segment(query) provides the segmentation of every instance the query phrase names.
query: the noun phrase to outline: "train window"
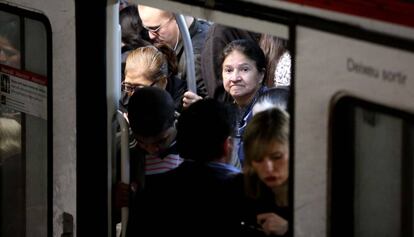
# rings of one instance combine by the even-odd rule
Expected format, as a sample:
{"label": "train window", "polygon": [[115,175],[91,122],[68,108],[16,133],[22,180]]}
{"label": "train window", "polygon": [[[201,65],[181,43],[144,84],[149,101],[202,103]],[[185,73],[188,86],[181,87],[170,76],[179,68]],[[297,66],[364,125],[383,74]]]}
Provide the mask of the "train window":
{"label": "train window", "polygon": [[333,109],[332,131],[331,176],[331,236],[413,236],[413,192],[414,188],[413,175],[414,137],[414,116],[410,114],[363,101],[347,97],[340,100]]}
{"label": "train window", "polygon": [[0,18],[0,74],[1,86],[0,95],[1,99],[0,108],[0,236],[47,236],[48,230],[48,204],[51,195],[49,183],[51,179],[49,172],[51,161],[49,132],[50,132],[48,120],[48,104],[51,100],[47,90],[51,80],[48,67],[50,63],[49,50],[51,43],[48,37],[48,25],[43,17],[38,14],[6,5],[1,5]]}

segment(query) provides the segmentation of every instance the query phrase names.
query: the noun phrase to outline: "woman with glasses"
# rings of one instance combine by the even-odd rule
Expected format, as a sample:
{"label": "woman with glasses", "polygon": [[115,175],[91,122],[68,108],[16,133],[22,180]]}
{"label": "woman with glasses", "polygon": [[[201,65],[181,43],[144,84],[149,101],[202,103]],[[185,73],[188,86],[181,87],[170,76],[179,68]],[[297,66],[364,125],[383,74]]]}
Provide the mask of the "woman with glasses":
{"label": "woman with glasses", "polygon": [[121,104],[126,110],[129,98],[137,88],[146,87],[157,87],[165,90],[170,94],[174,101],[176,109],[179,113],[182,109],[183,94],[187,89],[186,83],[177,77],[177,63],[174,51],[166,45],[158,45],[158,47],[154,46],[148,46],[137,48],[130,53],[127,58],[125,68],[125,78],[122,84],[122,94]]}

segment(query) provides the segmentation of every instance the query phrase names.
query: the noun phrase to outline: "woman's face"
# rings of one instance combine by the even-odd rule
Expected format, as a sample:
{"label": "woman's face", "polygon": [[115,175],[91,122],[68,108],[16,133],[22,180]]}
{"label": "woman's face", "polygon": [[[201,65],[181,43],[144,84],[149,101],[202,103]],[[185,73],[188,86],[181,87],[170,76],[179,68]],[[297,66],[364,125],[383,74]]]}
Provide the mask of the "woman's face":
{"label": "woman's face", "polygon": [[223,62],[222,67],[222,71],[223,85],[225,89],[236,101],[239,105],[241,103],[248,104],[253,97],[257,90],[260,86],[264,76],[264,73],[258,70],[254,61],[248,58],[242,53],[236,50],[227,55],[227,56]]}
{"label": "woman's face", "polygon": [[264,155],[261,159],[255,160],[252,161],[252,167],[259,177],[269,188],[273,189],[279,187],[287,182],[289,174],[289,147],[287,143],[281,143],[277,141],[272,141],[274,142],[270,142]]}

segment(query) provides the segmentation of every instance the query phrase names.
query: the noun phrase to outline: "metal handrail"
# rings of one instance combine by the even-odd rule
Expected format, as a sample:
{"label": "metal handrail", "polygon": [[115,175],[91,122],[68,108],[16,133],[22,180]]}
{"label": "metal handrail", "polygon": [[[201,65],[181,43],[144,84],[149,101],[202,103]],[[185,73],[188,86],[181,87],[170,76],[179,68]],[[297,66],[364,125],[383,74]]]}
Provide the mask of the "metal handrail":
{"label": "metal handrail", "polygon": [[[121,140],[120,146],[121,150],[121,182],[127,184],[129,184],[130,177],[129,146],[129,127],[128,123],[126,119],[121,111],[118,111],[117,116],[117,120],[120,126]],[[121,237],[124,237],[126,233],[129,211],[128,207],[122,207],[121,210],[121,220],[122,226],[121,233]]]}
{"label": "metal handrail", "polygon": [[189,90],[196,94],[197,93],[196,86],[195,72],[194,57],[193,48],[191,39],[188,28],[185,21],[184,16],[181,14],[175,13],[174,15],[182,37],[185,55],[187,76],[186,78],[188,90]]}

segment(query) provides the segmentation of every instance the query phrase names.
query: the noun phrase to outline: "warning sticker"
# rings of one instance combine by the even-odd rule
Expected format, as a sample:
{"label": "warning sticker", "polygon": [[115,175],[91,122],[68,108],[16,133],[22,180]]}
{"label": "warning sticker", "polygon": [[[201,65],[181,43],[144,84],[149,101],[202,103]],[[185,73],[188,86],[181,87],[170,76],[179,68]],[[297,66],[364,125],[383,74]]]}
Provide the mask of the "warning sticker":
{"label": "warning sticker", "polygon": [[47,78],[43,76],[13,68],[4,65],[0,65],[0,104],[9,108],[35,116],[47,120]]}

